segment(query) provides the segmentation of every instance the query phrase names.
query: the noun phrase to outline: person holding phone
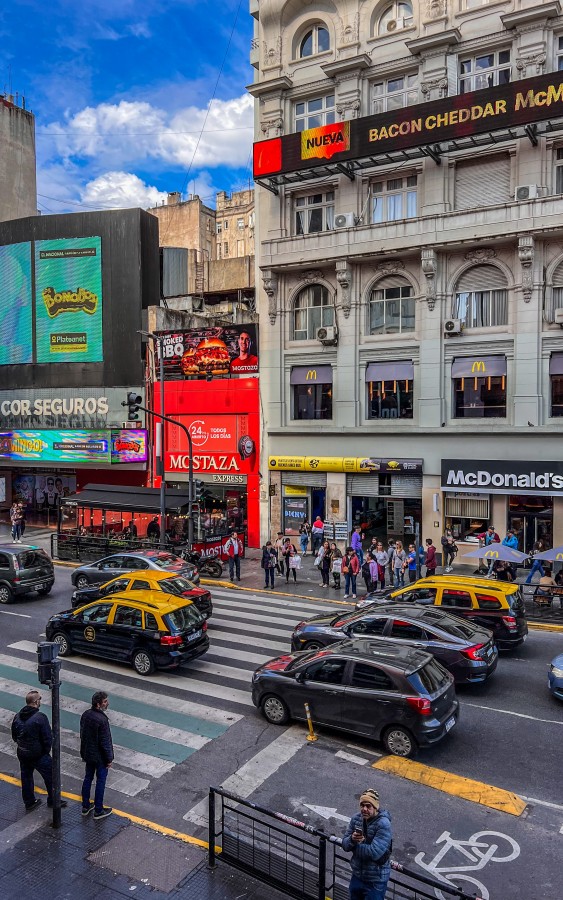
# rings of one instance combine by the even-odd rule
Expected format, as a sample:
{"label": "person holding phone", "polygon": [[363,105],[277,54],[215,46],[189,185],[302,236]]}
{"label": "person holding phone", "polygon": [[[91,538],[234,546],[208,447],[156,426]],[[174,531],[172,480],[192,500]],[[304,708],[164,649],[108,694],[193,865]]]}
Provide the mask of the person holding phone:
{"label": "person holding phone", "polygon": [[351,865],[352,873],[349,889],[350,900],[384,900],[390,875],[390,863],[392,843],[391,817],[388,811],[380,808],[379,792],[370,788],[361,793],[359,805],[360,811],[352,817],[342,840],[342,849],[352,853]]}

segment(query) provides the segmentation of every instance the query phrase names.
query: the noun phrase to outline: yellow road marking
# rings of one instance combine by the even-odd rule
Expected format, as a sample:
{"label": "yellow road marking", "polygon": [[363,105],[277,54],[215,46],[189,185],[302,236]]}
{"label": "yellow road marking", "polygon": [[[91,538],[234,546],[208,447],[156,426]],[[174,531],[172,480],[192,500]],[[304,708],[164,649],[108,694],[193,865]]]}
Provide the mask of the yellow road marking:
{"label": "yellow road marking", "polygon": [[494,809],[516,816],[520,816],[526,807],[526,803],[515,793],[419,763],[393,756],[387,756],[372,764],[373,768],[419,783],[451,795]]}

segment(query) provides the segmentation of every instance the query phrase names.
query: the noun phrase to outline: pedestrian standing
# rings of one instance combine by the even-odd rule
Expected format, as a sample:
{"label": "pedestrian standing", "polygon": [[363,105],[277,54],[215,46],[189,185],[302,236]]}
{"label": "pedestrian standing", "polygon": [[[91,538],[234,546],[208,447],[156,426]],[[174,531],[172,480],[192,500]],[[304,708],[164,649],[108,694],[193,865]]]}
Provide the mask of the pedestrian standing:
{"label": "pedestrian standing", "polygon": [[240,564],[241,544],[238,538],[237,532],[234,530],[225,545],[225,549],[228,555],[229,571],[229,578],[231,582],[234,582],[234,577],[236,572],[236,577],[239,582],[241,581],[240,574]]}
{"label": "pedestrian standing", "polygon": [[[106,711],[109,705],[108,694],[102,690],[93,694],[91,707],[82,714],[80,722],[80,755],[85,764],[85,776],[82,786],[82,814],[85,818],[94,809],[94,819],[102,819],[112,814],[112,808],[104,806],[104,795],[106,782],[109,769],[112,765],[114,757],[113,746],[110,726]],[[90,799],[90,791],[95,774],[96,779],[95,798],[93,804]]]}
{"label": "pedestrian standing", "polygon": [[457,553],[457,547],[452,533],[450,529],[446,528],[441,540],[443,554],[444,572],[451,572],[453,569],[453,562]]}
{"label": "pedestrian standing", "polygon": [[[493,525],[489,525],[486,532],[477,535],[480,542],[483,541],[482,546],[489,546],[494,543],[500,543],[500,536],[497,534]],[[489,562],[487,573],[488,578],[492,575],[495,561],[493,556]]]}
{"label": "pedestrian standing", "polygon": [[14,502],[10,510],[10,517],[12,529],[12,543],[21,543],[21,516],[18,502]]}
{"label": "pedestrian standing", "polygon": [[410,544],[409,547],[407,559],[407,565],[408,571],[409,583],[415,582],[417,577],[417,553],[416,548],[414,544]]}
{"label": "pedestrian standing", "polygon": [[331,558],[331,570],[333,577],[333,587],[339,590],[341,586],[342,555],[342,553],[334,542],[330,544]]}
{"label": "pedestrian standing", "polygon": [[532,559],[533,559],[531,568],[527,578],[526,579],[525,584],[529,584],[532,582],[533,576],[536,572],[540,572],[540,578],[544,576],[544,569],[541,560],[533,558],[539,553],[543,553],[546,548],[543,541],[540,539],[535,543],[531,553]]}
{"label": "pedestrian standing", "polygon": [[291,542],[290,538],[285,538],[282,550],[282,555],[285,565],[286,585],[289,581],[290,572],[292,572],[294,582],[296,582],[296,570],[291,563],[292,558],[298,555],[295,545]]}
{"label": "pedestrian standing", "polygon": [[379,585],[382,590],[385,588],[385,571],[386,567],[389,563],[389,556],[388,552],[384,550],[382,541],[378,541],[376,544],[376,549],[372,552],[372,556],[377,564],[377,578],[375,581],[374,589],[376,590]]}
{"label": "pedestrian standing", "polygon": [[22,539],[25,533],[26,525],[26,507],[24,503],[20,501],[18,505],[19,507],[20,523],[19,521],[20,529],[20,536]]}
{"label": "pedestrian standing", "polygon": [[319,514],[313,523],[311,531],[312,541],[312,551],[313,555],[317,555],[323,541],[324,531],[324,524]]}
{"label": "pedestrian standing", "polygon": [[342,571],[345,576],[345,589],[344,600],[350,595],[350,588],[352,591],[352,599],[356,599],[356,582],[357,576],[360,570],[360,564],[356,553],[351,546],[346,549],[346,554],[343,558]]}
{"label": "pedestrian standing", "polygon": [[362,543],[362,537],[361,528],[359,525],[354,528],[351,538],[350,544],[357,554],[360,565],[361,567],[363,565],[364,559]]}
{"label": "pedestrian standing", "polygon": [[[52,785],[52,759],[50,754],[52,745],[52,730],[47,716],[40,712],[41,696],[39,691],[33,689],[27,693],[25,700],[26,704],[14,717],[11,727],[11,736],[17,747],[17,755],[20,766],[22,798],[27,812],[36,809],[43,801],[35,798],[34,771],[37,770],[42,777],[47,791],[47,805],[51,808],[53,804]],[[66,807],[66,801],[61,801],[61,807]]]}
{"label": "pedestrian standing", "polygon": [[373,589],[373,568],[372,570],[373,561],[369,550],[366,554],[365,559],[361,567],[361,572],[367,593],[370,593]]}
{"label": "pedestrian standing", "polygon": [[332,560],[332,556],[329,541],[323,541],[322,548],[323,552],[320,564],[320,568],[322,579],[320,586],[328,588],[329,587],[330,573]]}
{"label": "pedestrian standing", "polygon": [[308,522],[304,521],[300,527],[299,532],[300,537],[299,538],[301,550],[301,555],[305,558],[309,540],[311,528]]}
{"label": "pedestrian standing", "polygon": [[342,841],[342,849],[352,853],[351,865],[352,873],[349,889],[350,900],[384,900],[390,875],[390,860],[392,849],[392,841],[391,818],[389,812],[381,809],[378,791],[369,788],[360,795],[360,812],[352,816]]}
{"label": "pedestrian standing", "polygon": [[427,538],[425,542],[426,544],[426,556],[425,560],[426,566],[426,577],[432,577],[435,575],[437,560],[436,553],[436,549],[431,538]]}
{"label": "pedestrian standing", "polygon": [[393,583],[396,588],[404,586],[404,573],[407,563],[407,556],[401,541],[396,541],[391,561],[393,572]]}
{"label": "pedestrian standing", "polygon": [[284,569],[284,562],[283,558],[282,553],[284,542],[284,536],[282,531],[278,531],[276,537],[275,546],[277,553],[277,573],[282,576]]}
{"label": "pedestrian standing", "polygon": [[265,588],[269,587],[274,588],[274,575],[278,560],[277,553],[270,540],[263,546],[262,551],[261,567],[264,569],[265,577]]}
{"label": "pedestrian standing", "polygon": [[392,586],[393,582],[394,573],[393,570],[393,555],[395,547],[396,541],[392,538],[388,538],[388,545],[387,552],[389,559],[389,563],[388,563],[390,583]]}

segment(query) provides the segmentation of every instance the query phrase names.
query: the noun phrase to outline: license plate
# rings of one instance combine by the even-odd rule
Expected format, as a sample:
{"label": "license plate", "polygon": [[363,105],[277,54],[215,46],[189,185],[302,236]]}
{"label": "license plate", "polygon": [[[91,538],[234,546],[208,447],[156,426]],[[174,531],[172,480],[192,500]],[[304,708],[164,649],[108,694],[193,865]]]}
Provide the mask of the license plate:
{"label": "license plate", "polygon": [[45,589],[46,585],[43,583],[39,583],[41,584],[36,585],[36,590],[39,591]]}
{"label": "license plate", "polygon": [[453,715],[451,718],[446,721],[445,726],[446,732],[450,732],[449,731],[456,723],[455,717]]}
{"label": "license plate", "polygon": [[202,631],[200,628],[200,630],[190,635],[188,635],[187,640],[188,642],[192,642],[198,638],[202,635]]}

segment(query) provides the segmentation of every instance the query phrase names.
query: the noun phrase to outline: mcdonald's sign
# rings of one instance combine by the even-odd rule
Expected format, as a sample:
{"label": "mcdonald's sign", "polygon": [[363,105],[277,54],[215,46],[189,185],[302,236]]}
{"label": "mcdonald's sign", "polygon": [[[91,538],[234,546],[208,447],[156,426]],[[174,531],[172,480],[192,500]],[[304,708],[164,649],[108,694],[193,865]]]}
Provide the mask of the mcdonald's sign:
{"label": "mcdonald's sign", "polygon": [[497,560],[499,556],[499,552],[495,550],[487,550],[485,554],[484,555],[485,558],[497,558]]}
{"label": "mcdonald's sign", "polygon": [[555,561],[563,561],[563,553],[560,552],[556,554]]}
{"label": "mcdonald's sign", "polygon": [[473,362],[471,369],[472,374],[479,372],[485,374],[486,372],[486,363],[482,360],[477,360]]}
{"label": "mcdonald's sign", "polygon": [[311,381],[316,381],[317,379],[317,371],[313,369],[311,369],[307,371],[306,380],[308,381],[313,380]]}

